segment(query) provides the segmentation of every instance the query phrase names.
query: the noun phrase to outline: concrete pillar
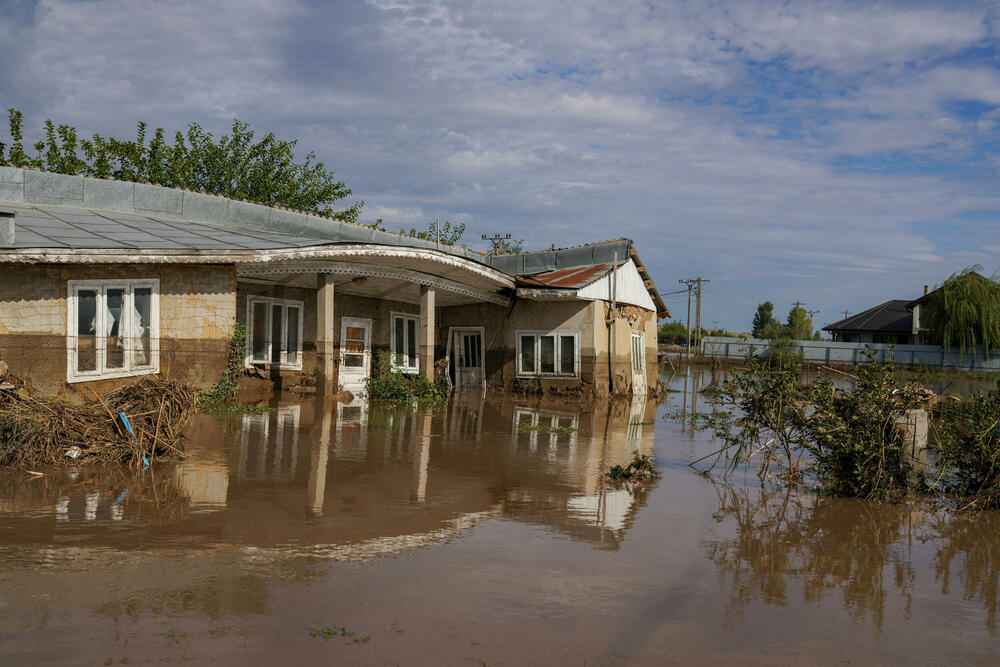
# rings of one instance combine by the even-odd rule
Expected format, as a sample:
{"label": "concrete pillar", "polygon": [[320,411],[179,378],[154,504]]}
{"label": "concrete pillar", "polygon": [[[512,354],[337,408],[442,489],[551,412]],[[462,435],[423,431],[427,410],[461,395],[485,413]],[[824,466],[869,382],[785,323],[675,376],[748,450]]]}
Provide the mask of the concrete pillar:
{"label": "concrete pillar", "polygon": [[434,382],[434,363],[435,329],[436,325],[435,314],[436,290],[422,285],[420,291],[420,373],[430,381]]}
{"label": "concrete pillar", "polygon": [[334,393],[336,389],[334,374],[334,290],[333,275],[322,273],[317,275],[317,328],[315,334],[317,378],[317,395],[328,395]]}
{"label": "concrete pillar", "polygon": [[904,429],[903,453],[910,466],[909,480],[914,484],[921,475],[926,473],[927,467],[927,453],[929,426],[928,414],[924,409],[908,409],[904,416],[899,419],[897,423]]}

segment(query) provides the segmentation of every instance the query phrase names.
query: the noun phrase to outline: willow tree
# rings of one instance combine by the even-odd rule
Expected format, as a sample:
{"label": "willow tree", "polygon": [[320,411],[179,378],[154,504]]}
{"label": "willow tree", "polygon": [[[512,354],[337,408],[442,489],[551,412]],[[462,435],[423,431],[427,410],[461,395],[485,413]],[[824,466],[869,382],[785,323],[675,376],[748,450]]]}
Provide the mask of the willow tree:
{"label": "willow tree", "polygon": [[983,348],[984,356],[989,357],[994,350],[1000,349],[1000,277],[996,274],[989,279],[977,273],[983,268],[977,264],[951,276],[935,290],[928,302],[928,318],[932,338],[946,348],[957,347],[961,355],[970,350],[974,351],[979,347]]}

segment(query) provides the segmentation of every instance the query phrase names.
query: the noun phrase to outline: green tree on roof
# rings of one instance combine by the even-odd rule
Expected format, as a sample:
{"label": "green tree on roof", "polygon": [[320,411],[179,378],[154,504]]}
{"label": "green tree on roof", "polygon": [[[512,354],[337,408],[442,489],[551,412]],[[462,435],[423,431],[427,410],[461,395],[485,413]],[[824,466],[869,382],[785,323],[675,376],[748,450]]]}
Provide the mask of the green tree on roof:
{"label": "green tree on roof", "polygon": [[22,113],[12,108],[9,112],[10,145],[0,142],[0,166],[33,167],[59,173],[150,183],[176,188],[182,188],[296,210],[355,223],[364,203],[359,201],[344,209],[335,210],[334,205],[352,194],[351,190],[309,152],[303,161],[295,161],[294,152],[297,142],[279,139],[271,132],[258,139],[247,123],[234,119],[230,133],[217,138],[196,123],[190,123],[184,131],[176,131],[172,143],[166,142],[164,128],[158,128],[147,138],[147,124],[139,121],[135,140],[123,140],[94,134],[90,139],[79,139],[74,127],[45,121],[45,137],[33,144],[34,156],[25,148]]}

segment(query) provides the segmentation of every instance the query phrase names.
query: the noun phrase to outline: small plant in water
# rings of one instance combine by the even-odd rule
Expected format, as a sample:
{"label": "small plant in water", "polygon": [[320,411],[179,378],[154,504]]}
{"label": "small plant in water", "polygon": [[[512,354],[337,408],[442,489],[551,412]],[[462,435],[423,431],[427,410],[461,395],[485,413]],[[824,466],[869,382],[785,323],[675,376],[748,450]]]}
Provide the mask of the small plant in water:
{"label": "small plant in water", "polygon": [[336,626],[320,627],[313,624],[309,623],[308,629],[311,636],[315,638],[321,638],[325,640],[340,638],[355,644],[366,643],[372,639],[369,635],[358,636],[355,632],[347,630],[344,626]]}
{"label": "small plant in water", "polygon": [[607,478],[614,481],[643,481],[653,479],[659,476],[652,463],[650,456],[635,451],[631,462],[624,466],[620,465],[612,465],[606,474]]}

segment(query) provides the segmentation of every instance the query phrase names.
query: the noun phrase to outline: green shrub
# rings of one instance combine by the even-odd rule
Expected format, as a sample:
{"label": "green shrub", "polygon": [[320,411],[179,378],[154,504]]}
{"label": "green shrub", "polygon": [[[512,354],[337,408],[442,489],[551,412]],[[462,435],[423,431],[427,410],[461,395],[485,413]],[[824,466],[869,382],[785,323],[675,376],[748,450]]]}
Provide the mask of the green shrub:
{"label": "green shrub", "polygon": [[393,402],[406,402],[415,401],[436,403],[446,400],[450,393],[446,376],[440,374],[433,383],[421,374],[405,374],[392,370],[390,353],[383,350],[376,352],[374,367],[371,374],[364,382],[369,399]]}
{"label": "green shrub", "polygon": [[1000,422],[1000,380],[997,385],[987,392],[977,392],[965,400],[937,409],[934,414],[934,445],[938,454],[938,465],[955,479],[955,491],[972,500],[977,507],[984,509],[1000,509],[1000,434],[997,427]]}
{"label": "green shrub", "polygon": [[210,388],[200,393],[197,401],[198,409],[205,411],[217,411],[229,407],[236,398],[239,389],[238,385],[240,376],[243,375],[246,351],[247,334],[245,326],[237,323],[234,328],[234,332],[229,342],[227,364],[219,381]]}

